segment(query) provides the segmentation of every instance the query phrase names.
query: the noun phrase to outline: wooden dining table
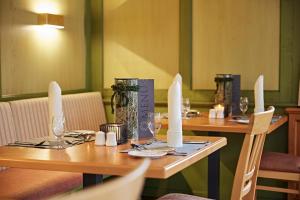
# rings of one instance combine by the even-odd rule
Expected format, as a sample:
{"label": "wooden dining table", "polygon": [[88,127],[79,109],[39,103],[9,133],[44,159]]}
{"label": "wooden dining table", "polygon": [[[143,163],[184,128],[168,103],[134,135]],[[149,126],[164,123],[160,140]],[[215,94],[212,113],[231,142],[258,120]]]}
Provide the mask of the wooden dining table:
{"label": "wooden dining table", "polygon": [[[208,113],[201,113],[200,116],[182,120],[182,129],[192,131],[203,131],[208,132],[208,135],[211,136],[220,137],[222,132],[223,133],[244,134],[249,131],[250,127],[249,124],[244,123],[240,123],[230,117],[227,117],[223,119],[212,119],[208,117]],[[219,189],[220,181],[220,150],[218,150],[208,156],[208,197],[212,199],[219,199],[220,197]],[[288,117],[284,115],[279,116],[274,116],[274,119],[270,125],[268,132],[270,133],[278,128],[288,121]],[[162,119],[162,128],[168,129],[168,119]]]}
{"label": "wooden dining table", "polygon": [[[0,166],[45,170],[75,172],[79,172],[83,174],[83,188],[102,182],[102,174],[123,176],[138,166],[142,161],[142,159],[130,156],[126,153],[120,153],[120,151],[131,148],[129,143],[124,144],[113,147],[101,146],[97,146],[92,142],[87,142],[82,144],[70,147],[62,150],[33,148],[10,146],[0,146]],[[151,164],[145,175],[146,177],[151,178],[166,179],[193,164],[217,151],[228,143],[225,137],[195,136],[184,136],[184,141],[202,142],[204,141],[208,142],[203,148],[199,149],[194,152],[184,156],[167,155],[156,159],[152,159]],[[159,136],[158,139],[163,141],[166,140],[166,136]]]}

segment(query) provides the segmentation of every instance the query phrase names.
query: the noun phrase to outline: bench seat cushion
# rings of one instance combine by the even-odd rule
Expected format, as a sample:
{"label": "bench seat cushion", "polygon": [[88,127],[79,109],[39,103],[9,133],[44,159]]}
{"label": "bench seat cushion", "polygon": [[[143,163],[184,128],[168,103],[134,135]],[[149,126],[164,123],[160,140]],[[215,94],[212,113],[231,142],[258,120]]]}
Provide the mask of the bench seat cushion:
{"label": "bench seat cushion", "polygon": [[264,152],[262,155],[260,166],[260,170],[267,170],[284,172],[299,173],[300,173],[300,157],[289,154],[276,152]]}
{"label": "bench seat cushion", "polygon": [[75,188],[81,186],[82,182],[82,174],[80,173],[59,172],[53,171],[39,170],[8,168],[0,173],[0,199],[28,199],[32,200],[37,199],[43,199],[50,196],[70,191]]}

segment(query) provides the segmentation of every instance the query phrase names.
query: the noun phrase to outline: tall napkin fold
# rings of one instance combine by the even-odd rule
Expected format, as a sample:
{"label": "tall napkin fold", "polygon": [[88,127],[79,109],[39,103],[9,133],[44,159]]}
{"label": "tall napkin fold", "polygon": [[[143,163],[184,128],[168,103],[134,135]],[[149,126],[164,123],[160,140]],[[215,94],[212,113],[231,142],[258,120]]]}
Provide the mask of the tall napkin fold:
{"label": "tall napkin fold", "polygon": [[52,121],[54,117],[61,117],[63,114],[62,106],[62,102],[61,89],[57,82],[53,81],[51,82],[50,82],[48,90],[48,101],[49,119],[48,125],[49,127],[49,135],[50,137],[54,137],[54,135],[52,129]]}
{"label": "tall napkin fold", "polygon": [[177,74],[168,90],[168,124],[167,139],[167,143],[169,147],[182,147],[183,143],[182,134],[182,122],[181,109],[182,89],[182,79],[180,74]]}
{"label": "tall napkin fold", "polygon": [[264,76],[262,75],[260,75],[256,81],[254,89],[255,105],[254,111],[255,113],[260,112],[264,112],[264,95],[263,82]]}

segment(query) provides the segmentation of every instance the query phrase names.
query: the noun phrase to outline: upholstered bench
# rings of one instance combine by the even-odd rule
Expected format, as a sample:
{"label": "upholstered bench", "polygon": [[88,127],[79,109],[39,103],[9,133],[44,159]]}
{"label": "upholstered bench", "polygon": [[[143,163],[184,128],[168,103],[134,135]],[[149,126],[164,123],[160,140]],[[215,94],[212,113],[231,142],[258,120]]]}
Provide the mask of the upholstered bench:
{"label": "upholstered bench", "polygon": [[[2,167],[0,173],[0,199],[42,199],[53,195],[59,193],[67,192],[82,185],[82,173],[57,172],[53,171],[9,168]],[[24,140],[30,138],[48,136],[48,107],[47,98],[34,98],[0,103],[0,146],[16,140]],[[97,92],[86,93],[67,95],[63,95],[63,107],[67,129],[72,130],[99,130],[99,124],[106,122],[106,119],[101,94]]]}

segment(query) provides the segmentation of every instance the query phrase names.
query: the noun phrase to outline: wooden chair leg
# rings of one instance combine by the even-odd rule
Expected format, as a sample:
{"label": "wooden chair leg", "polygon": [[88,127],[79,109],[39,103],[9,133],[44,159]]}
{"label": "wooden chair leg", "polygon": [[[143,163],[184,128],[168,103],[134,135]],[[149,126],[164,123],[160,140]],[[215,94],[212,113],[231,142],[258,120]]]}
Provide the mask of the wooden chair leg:
{"label": "wooden chair leg", "polygon": [[300,186],[299,188],[300,182],[298,183],[293,182],[289,182],[288,184],[288,188],[291,189],[297,189],[299,192],[298,196],[297,194],[288,194],[287,197],[288,195],[288,200],[296,200],[300,199]]}

